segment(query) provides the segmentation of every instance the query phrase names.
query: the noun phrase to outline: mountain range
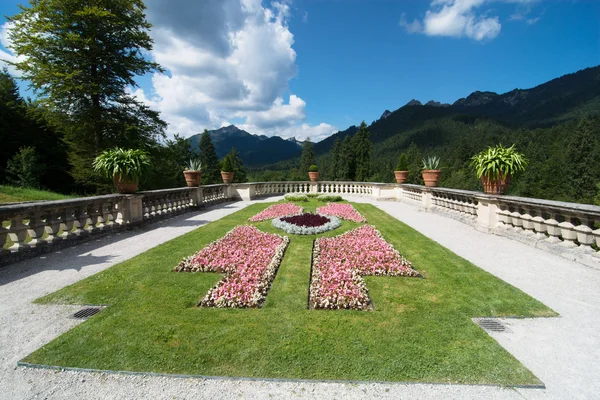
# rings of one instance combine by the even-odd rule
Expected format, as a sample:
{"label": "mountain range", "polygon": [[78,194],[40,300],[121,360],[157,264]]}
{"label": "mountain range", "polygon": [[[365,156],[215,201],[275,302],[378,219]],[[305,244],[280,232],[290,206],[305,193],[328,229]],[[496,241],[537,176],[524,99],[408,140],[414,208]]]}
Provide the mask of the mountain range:
{"label": "mountain range", "polygon": [[[301,152],[302,142],[298,141],[294,138],[284,139],[278,136],[268,137],[264,135],[259,135],[251,134],[233,125],[214,130],[209,130],[208,132],[214,145],[218,157],[222,158],[235,147],[246,166],[260,166],[299,156]],[[187,139],[194,150],[199,148],[201,134],[196,134]]]}
{"label": "mountain range", "polygon": [[[452,104],[443,104],[432,100],[424,104],[414,99],[394,111],[385,110],[380,117],[369,126],[372,143],[382,142],[402,133],[422,126],[430,121],[445,118],[451,118],[462,121],[471,121],[482,118],[493,120],[510,127],[529,128],[547,127],[575,119],[584,114],[600,113],[600,65],[563,76],[529,89],[515,89],[503,94],[487,91],[476,91],[464,98],[460,98]],[[272,137],[251,134],[232,125],[209,132],[217,151],[218,156],[222,157],[234,147],[238,150],[245,164],[250,167],[258,167],[300,157],[302,143],[292,138],[287,140],[276,136]],[[315,154],[320,155],[329,152],[336,138],[343,140],[346,136],[354,134],[359,128],[352,126],[314,144]],[[198,146],[200,134],[188,138],[193,147]]]}

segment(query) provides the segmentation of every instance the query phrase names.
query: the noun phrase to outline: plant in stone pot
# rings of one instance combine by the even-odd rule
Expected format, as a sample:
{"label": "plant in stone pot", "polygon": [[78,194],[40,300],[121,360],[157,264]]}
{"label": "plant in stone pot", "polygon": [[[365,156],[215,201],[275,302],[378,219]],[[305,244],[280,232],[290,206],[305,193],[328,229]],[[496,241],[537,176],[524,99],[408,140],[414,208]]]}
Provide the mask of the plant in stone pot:
{"label": "plant in stone pot", "polygon": [[224,183],[228,184],[232,182],[234,177],[233,162],[230,155],[228,153],[223,160],[221,170],[221,175]]}
{"label": "plant in stone pot", "polygon": [[190,187],[196,187],[200,186],[202,162],[198,159],[190,159],[184,171],[183,171],[187,186]]}
{"label": "plant in stone pot", "polygon": [[313,165],[310,166],[308,170],[308,174],[310,179],[310,181],[315,182],[319,180],[319,177],[320,175],[318,166],[313,164]]}
{"label": "plant in stone pot", "polygon": [[399,158],[398,163],[394,172],[396,181],[399,185],[405,182],[408,176],[408,158],[406,154],[402,153]]}
{"label": "plant in stone pot", "polygon": [[438,186],[440,178],[441,172],[443,172],[439,169],[439,165],[440,159],[436,156],[429,156],[431,157],[424,158],[423,161],[422,175],[425,185],[429,187],[434,187]]}
{"label": "plant in stone pot", "polygon": [[504,194],[507,190],[513,177],[524,170],[527,166],[528,162],[522,153],[517,152],[514,145],[507,148],[500,144],[494,147],[490,147],[472,157],[471,161],[472,165],[475,170],[477,175],[481,180],[485,193],[492,194]]}
{"label": "plant in stone pot", "polygon": [[96,157],[93,162],[93,166],[94,170],[109,178],[113,178],[113,182],[119,193],[126,194],[136,193],[137,189],[141,177],[150,165],[150,159],[147,153],[142,150],[127,149],[117,148],[106,150]]}

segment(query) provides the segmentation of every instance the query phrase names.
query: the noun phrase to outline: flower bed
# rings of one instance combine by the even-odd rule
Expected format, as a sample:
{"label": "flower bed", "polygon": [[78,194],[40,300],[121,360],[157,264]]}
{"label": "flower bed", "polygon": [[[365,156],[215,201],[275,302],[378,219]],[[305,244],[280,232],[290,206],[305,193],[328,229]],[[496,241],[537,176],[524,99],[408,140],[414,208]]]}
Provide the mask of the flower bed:
{"label": "flower bed", "polygon": [[352,205],[347,203],[341,204],[330,203],[324,206],[317,208],[316,212],[319,214],[334,216],[336,216],[342,219],[349,220],[355,222],[366,222],[366,220],[361,214],[356,211]]}
{"label": "flower bed", "polygon": [[362,276],[369,275],[401,276],[416,277],[421,276],[413,267],[411,263],[401,256],[393,246],[385,241],[378,230],[371,226],[365,225],[333,238],[320,238],[315,241],[313,251],[313,259],[309,300],[310,308],[321,309],[343,309],[366,310],[372,309],[372,304],[368,294],[368,290]]}
{"label": "flower bed", "polygon": [[290,203],[279,203],[271,206],[264,210],[258,214],[250,218],[249,221],[254,222],[258,222],[280,217],[290,216],[300,214],[303,212],[303,208],[297,205]]}
{"label": "flower bed", "polygon": [[280,264],[289,241],[288,237],[262,232],[253,226],[237,226],[220,239],[211,243],[194,255],[183,260],[173,271],[180,272],[217,272],[226,274],[206,295],[197,306],[214,307],[229,307],[233,308],[258,307],[263,303]]}
{"label": "flower bed", "polygon": [[289,217],[282,217],[273,219],[272,224],[275,227],[283,230],[288,233],[293,234],[308,235],[321,233],[338,228],[341,224],[341,221],[336,216],[326,216],[315,214],[308,213]]}
{"label": "flower bed", "polygon": [[316,197],[316,198],[318,201],[327,202],[339,202],[343,200],[342,196],[338,195],[324,194]]}

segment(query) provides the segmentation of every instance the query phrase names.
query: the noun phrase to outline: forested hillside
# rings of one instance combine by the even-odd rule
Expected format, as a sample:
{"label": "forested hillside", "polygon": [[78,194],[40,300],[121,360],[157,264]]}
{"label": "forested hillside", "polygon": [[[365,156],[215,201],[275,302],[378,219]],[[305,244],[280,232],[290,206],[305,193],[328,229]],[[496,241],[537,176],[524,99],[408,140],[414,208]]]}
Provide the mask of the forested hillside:
{"label": "forested hillside", "polygon": [[[369,126],[372,151],[370,181],[391,182],[399,154],[406,151],[410,163],[408,183],[422,183],[420,173],[421,161],[424,156],[436,155],[441,158],[442,175],[441,186],[477,190],[482,189],[470,165],[470,158],[479,151],[500,143],[508,146],[514,144],[530,161],[527,170],[515,180],[510,190],[510,194],[558,200],[592,203],[598,192],[597,185],[600,181],[600,67],[594,67],[561,77],[528,90],[515,90],[501,95],[491,92],[476,92],[450,106],[422,105],[415,100],[391,113],[387,112]],[[341,167],[334,160],[334,144],[338,138],[342,159],[351,162],[352,138],[358,128],[352,125],[348,130],[340,132],[314,145],[322,179],[345,180],[353,177],[339,171]],[[298,158],[275,164],[251,173],[250,180],[306,179],[304,172],[298,170]]]}

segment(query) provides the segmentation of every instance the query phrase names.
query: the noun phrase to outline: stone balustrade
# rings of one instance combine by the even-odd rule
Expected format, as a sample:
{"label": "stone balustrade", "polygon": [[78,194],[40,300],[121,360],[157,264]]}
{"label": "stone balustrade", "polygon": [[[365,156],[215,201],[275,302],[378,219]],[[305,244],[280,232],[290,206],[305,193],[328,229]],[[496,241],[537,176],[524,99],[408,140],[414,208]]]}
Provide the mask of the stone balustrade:
{"label": "stone balustrade", "polygon": [[471,225],[480,231],[510,237],[596,268],[600,268],[600,207],[588,205],[506,196],[491,196],[478,192],[441,188],[430,188],[419,185],[329,181],[313,182],[269,182],[209,185],[196,188],[180,188],[140,192],[133,195],[111,195],[55,201],[24,203],[0,206],[0,266],[73,244],[105,233],[131,228],[221,202],[238,199],[250,201],[258,197],[291,193],[315,193],[338,194],[350,197],[358,196],[380,200],[399,201],[414,205],[426,211],[435,212]]}

